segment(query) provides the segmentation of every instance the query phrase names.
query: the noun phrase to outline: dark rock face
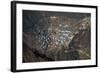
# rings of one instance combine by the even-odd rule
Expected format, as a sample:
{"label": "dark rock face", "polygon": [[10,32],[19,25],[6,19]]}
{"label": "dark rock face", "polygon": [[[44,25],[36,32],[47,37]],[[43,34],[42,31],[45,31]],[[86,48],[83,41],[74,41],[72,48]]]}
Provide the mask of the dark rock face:
{"label": "dark rock face", "polygon": [[91,49],[90,45],[91,39],[91,25],[90,21],[91,15],[88,13],[83,13],[61,12],[56,12],[38,11],[31,11],[23,10],[23,62],[36,62],[53,61],[76,60],[83,60],[90,59],[91,57]]}

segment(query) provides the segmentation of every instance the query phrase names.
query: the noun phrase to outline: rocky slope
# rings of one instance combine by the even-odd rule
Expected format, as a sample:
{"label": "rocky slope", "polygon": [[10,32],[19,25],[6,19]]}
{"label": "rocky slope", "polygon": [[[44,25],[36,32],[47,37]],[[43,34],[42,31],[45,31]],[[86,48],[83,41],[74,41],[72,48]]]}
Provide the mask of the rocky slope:
{"label": "rocky slope", "polygon": [[90,18],[90,14],[82,13],[63,13],[63,14],[55,12],[41,12],[37,11],[37,12],[24,11],[23,14],[23,26],[24,24],[23,31],[23,62],[33,62],[50,61],[55,61],[72,60],[83,60],[90,59],[91,57],[90,51],[91,51],[90,47],[91,37],[91,32],[90,25],[91,27]]}

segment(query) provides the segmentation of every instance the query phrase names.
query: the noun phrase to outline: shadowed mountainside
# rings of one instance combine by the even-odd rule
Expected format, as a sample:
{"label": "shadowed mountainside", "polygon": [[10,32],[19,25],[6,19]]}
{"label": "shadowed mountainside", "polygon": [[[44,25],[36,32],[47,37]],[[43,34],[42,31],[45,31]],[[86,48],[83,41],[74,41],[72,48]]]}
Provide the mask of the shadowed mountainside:
{"label": "shadowed mountainside", "polygon": [[59,12],[58,13],[56,12],[32,11],[23,11],[23,45],[23,62],[37,62],[52,61],[56,61],[73,60],[83,60],[90,59],[91,57],[91,52],[90,54],[91,49],[90,44],[91,40],[91,32],[90,25],[91,27],[90,18],[90,14],[82,13],[63,13],[63,14]]}

